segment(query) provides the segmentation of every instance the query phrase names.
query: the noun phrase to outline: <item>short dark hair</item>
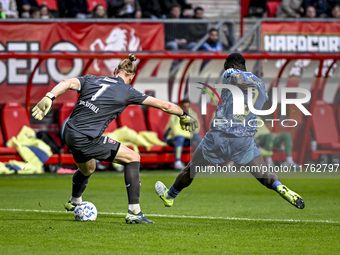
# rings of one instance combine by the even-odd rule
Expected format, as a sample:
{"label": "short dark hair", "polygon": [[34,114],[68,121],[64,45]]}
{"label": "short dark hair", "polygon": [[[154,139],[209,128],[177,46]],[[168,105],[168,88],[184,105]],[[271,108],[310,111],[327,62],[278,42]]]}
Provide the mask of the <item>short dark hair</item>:
{"label": "short dark hair", "polygon": [[203,11],[205,10],[201,7],[199,6],[194,9],[194,13],[196,13],[196,11]]}
{"label": "short dark hair", "polygon": [[182,9],[182,6],[176,2],[171,5],[171,10],[174,8],[178,7],[178,8]]}
{"label": "short dark hair", "polygon": [[209,30],[209,34],[214,31],[216,31],[218,34],[218,30],[216,28],[212,28]]}
{"label": "short dark hair", "polygon": [[36,12],[40,12],[40,8],[36,6],[32,6],[29,12],[30,14],[31,15]]}
{"label": "short dark hair", "polygon": [[228,56],[225,61],[224,65],[224,69],[227,70],[230,66],[235,65],[245,70],[246,70],[245,62],[245,58],[239,53],[233,53],[229,55]]}
{"label": "short dark hair", "polygon": [[186,103],[190,103],[190,100],[188,98],[184,98],[180,103],[181,106]]}

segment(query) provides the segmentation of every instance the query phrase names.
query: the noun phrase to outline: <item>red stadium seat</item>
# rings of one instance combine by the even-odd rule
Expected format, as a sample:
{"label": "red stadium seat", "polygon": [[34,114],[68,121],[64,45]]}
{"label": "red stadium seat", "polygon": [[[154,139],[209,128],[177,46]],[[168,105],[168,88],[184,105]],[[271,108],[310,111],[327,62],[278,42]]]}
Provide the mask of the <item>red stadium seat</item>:
{"label": "red stadium seat", "polygon": [[28,116],[26,110],[22,105],[17,102],[10,102],[6,103],[2,112],[2,121],[4,133],[6,141],[7,141],[14,136],[17,136],[23,126],[25,125],[29,127],[30,125],[29,117]]}
{"label": "red stadium seat", "polygon": [[[6,103],[2,112],[2,123],[6,141],[7,141],[14,136],[17,136],[21,129],[25,125],[30,127],[30,123],[28,115],[26,109],[22,105],[17,102],[9,102]],[[59,164],[59,155],[53,154],[45,164]],[[4,156],[0,156],[0,161],[6,161],[14,159],[15,160],[22,160],[19,155],[14,155],[8,157]],[[12,148],[3,148],[0,150],[0,154],[16,154],[16,149]],[[14,152],[15,149],[15,153]]]}
{"label": "red stadium seat", "polygon": [[65,120],[69,117],[72,112],[74,108],[75,104],[74,102],[65,102],[60,109],[59,114],[59,121],[60,127],[62,126]]}
{"label": "red stadium seat", "polygon": [[315,138],[318,145],[323,149],[340,149],[339,133],[336,122],[333,110],[329,104],[322,100],[317,100],[315,108],[312,114],[312,125]]}
{"label": "red stadium seat", "polygon": [[3,136],[3,134],[0,126],[0,155],[3,154],[17,154],[17,150],[14,148],[5,147],[5,142]]}
{"label": "red stadium seat", "polygon": [[[131,129],[135,130],[138,134],[141,131],[146,131],[148,130],[146,124],[144,114],[142,108],[137,105],[129,105],[119,117],[118,120],[120,127],[126,126]],[[163,150],[163,146],[152,146],[150,150],[148,151],[143,147],[139,147],[140,152],[162,152]]]}
{"label": "red stadium seat", "polygon": [[143,111],[138,105],[129,105],[118,118],[118,122],[120,127],[126,126],[131,129],[135,130],[137,133],[141,131],[146,131],[147,129],[144,116]]}
{"label": "red stadium seat", "polygon": [[110,123],[109,124],[104,132],[105,133],[112,132],[118,128],[118,125],[116,120],[114,120]]}
{"label": "red stadium seat", "polygon": [[275,15],[279,6],[281,5],[281,1],[268,1],[267,4],[267,17],[275,17]]}
{"label": "red stadium seat", "polygon": [[149,107],[147,111],[147,119],[149,130],[157,133],[160,140],[163,140],[164,131],[170,117],[170,114],[166,113],[161,110],[151,107]]}
{"label": "red stadium seat", "polygon": [[[165,128],[169,120],[170,116],[170,114],[166,113],[161,110],[151,107],[149,107],[147,111],[147,119],[149,130],[157,133],[160,140],[163,141],[163,137],[165,130]],[[162,150],[169,152],[173,152],[173,150],[174,150],[172,146],[167,146]],[[189,151],[191,149],[186,147],[182,149],[184,152]]]}

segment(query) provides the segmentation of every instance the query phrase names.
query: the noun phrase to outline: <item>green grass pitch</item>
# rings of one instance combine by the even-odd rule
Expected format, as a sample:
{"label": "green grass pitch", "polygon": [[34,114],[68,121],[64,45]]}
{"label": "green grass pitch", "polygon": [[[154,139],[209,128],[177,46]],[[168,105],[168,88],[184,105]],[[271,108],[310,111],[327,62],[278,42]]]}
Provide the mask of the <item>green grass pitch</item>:
{"label": "green grass pitch", "polygon": [[300,210],[289,204],[273,191],[265,188],[253,178],[197,178],[191,186],[179,195],[172,208],[165,208],[154,190],[154,183],[159,179],[169,186],[174,180],[178,172],[172,171],[141,171],[141,201],[142,211],[156,224],[130,225],[125,223],[124,216],[127,211],[127,196],[122,172],[97,172],[91,178],[83,199],[95,203],[99,213],[96,222],[78,222],[74,220],[73,213],[64,212],[62,204],[69,200],[71,189],[71,175],[48,174],[23,176],[16,175],[0,177],[0,254],[168,254],[340,254],[340,179],[286,178],[280,180],[286,185],[300,194],[306,202],[306,209]]}

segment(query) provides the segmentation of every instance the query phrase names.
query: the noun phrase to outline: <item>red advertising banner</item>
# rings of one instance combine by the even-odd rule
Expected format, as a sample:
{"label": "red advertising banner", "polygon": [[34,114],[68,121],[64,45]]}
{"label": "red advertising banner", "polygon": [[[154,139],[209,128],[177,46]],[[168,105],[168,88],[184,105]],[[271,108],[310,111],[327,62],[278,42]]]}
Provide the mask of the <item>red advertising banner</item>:
{"label": "red advertising banner", "polygon": [[[122,24],[114,23],[54,23],[4,23],[0,25],[0,51],[89,51],[123,51],[130,52],[146,50],[157,51],[164,50],[164,27],[162,23],[126,23]],[[63,60],[49,59],[43,61],[33,78],[33,85],[31,93],[31,104],[35,103],[53,87],[57,83],[64,79],[76,77],[80,76],[88,60],[79,59],[69,60]],[[21,103],[25,102],[27,84],[31,72],[38,60],[39,59],[14,59],[0,60],[0,104],[13,100]],[[114,69],[119,63],[121,59],[109,59],[105,60],[94,60],[87,72],[94,75],[102,75],[111,76]],[[58,99],[57,102],[74,101],[77,97],[76,93],[66,93]]]}
{"label": "red advertising banner", "polygon": [[340,52],[340,23],[334,22],[263,22],[261,27],[262,35],[262,50],[269,52]]}

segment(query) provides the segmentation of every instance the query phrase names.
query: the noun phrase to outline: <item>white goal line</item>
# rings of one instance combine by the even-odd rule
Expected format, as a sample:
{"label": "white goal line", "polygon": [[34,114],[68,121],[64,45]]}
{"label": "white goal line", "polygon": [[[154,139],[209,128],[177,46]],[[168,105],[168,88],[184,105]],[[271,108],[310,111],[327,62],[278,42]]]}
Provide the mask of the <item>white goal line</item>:
{"label": "white goal line", "polygon": [[[147,214],[148,217],[154,217],[173,218],[184,219],[182,218],[193,219],[206,219],[219,220],[242,221],[254,221],[277,222],[282,222],[305,223],[320,223],[339,224],[340,222],[340,221],[324,220],[306,220],[300,219],[302,220],[296,219],[260,219],[252,218],[230,217],[223,217],[203,216],[199,216],[181,215],[177,215]],[[0,211],[22,212],[26,212],[49,213],[71,213],[66,211],[43,210],[18,209],[4,209],[0,208]],[[98,214],[107,215],[126,215],[126,213],[112,212],[98,212]]]}

